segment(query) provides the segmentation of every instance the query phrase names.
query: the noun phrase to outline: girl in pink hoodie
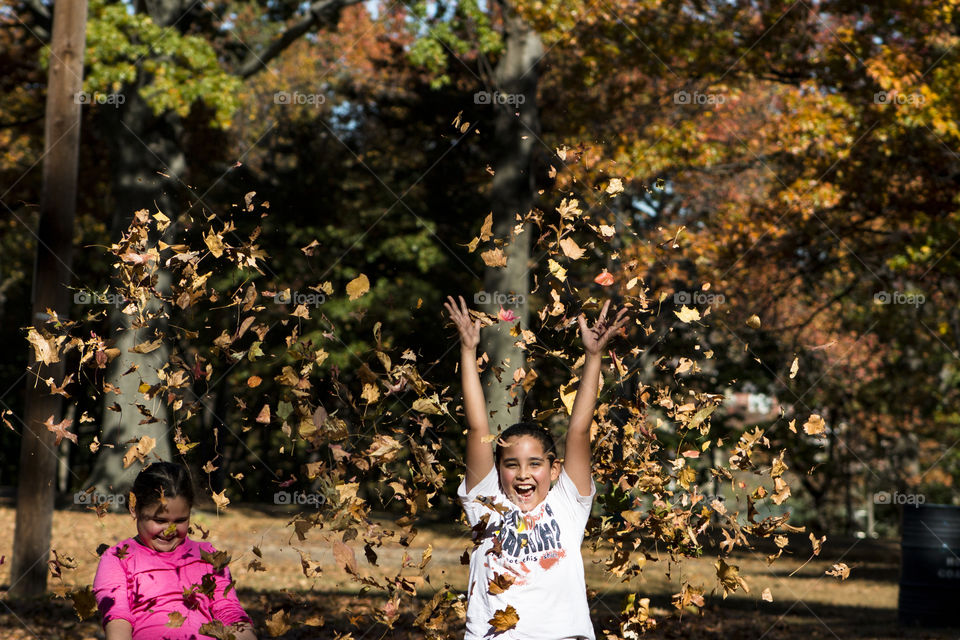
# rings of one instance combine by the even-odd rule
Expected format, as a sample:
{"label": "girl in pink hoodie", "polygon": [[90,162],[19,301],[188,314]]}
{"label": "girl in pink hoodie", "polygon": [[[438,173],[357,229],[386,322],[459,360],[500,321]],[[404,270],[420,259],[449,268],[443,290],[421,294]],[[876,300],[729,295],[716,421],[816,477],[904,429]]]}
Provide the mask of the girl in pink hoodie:
{"label": "girl in pink hoodie", "polygon": [[210,544],[189,539],[187,535],[194,491],[187,470],[177,464],[159,461],[142,470],[134,482],[130,511],[137,524],[137,536],[122,541],[103,552],[93,585],[107,640],[200,640],[211,637],[200,632],[201,625],[218,621],[232,632],[237,640],[256,640],[251,621],[236,596],[229,570],[225,565],[218,569],[202,556],[217,552]]}

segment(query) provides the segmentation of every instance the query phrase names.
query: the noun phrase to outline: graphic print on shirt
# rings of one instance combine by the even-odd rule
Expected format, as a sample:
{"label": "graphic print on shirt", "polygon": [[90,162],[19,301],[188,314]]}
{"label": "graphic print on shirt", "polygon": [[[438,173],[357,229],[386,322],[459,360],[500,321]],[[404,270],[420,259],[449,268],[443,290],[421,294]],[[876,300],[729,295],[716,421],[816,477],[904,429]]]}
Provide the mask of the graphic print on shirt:
{"label": "graphic print on shirt", "polygon": [[533,513],[523,514],[519,509],[513,509],[504,514],[500,522],[493,528],[492,535],[494,539],[493,548],[500,550],[499,557],[495,552],[491,554],[490,566],[505,569],[515,576],[515,583],[518,587],[526,582],[525,576],[531,572],[533,566],[538,566],[543,570],[550,570],[559,559],[567,555],[561,544],[561,528],[549,504],[545,504]]}

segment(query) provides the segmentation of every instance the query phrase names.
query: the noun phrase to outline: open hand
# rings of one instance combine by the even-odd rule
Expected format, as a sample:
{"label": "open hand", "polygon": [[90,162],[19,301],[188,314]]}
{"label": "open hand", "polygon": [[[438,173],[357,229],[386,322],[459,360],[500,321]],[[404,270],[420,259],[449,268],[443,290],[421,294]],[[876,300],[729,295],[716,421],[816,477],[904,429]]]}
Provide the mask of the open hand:
{"label": "open hand", "polygon": [[612,322],[607,320],[607,315],[610,304],[609,298],[605,303],[596,322],[593,327],[589,327],[585,316],[581,313],[577,318],[580,328],[586,354],[600,354],[613,336],[620,332],[629,319],[627,308],[621,308]]}
{"label": "open hand", "polygon": [[449,313],[451,318],[458,328],[462,348],[471,349],[475,349],[479,343],[479,339],[481,323],[479,319],[473,321],[470,316],[469,310],[463,297],[459,295],[459,307],[452,296],[448,296],[447,300],[444,304]]}

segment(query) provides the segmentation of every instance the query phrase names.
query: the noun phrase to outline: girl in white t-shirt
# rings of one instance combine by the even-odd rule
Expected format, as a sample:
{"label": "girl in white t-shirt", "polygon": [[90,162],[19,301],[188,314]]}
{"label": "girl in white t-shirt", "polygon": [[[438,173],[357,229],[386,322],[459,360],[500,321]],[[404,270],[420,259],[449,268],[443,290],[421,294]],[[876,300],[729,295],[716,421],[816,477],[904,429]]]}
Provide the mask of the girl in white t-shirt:
{"label": "girl in white t-shirt", "polygon": [[536,423],[519,423],[505,429],[499,436],[495,452],[491,450],[485,401],[477,364],[477,351],[481,322],[471,320],[465,300],[449,297],[445,305],[459,331],[461,346],[460,368],[468,430],[465,478],[458,491],[469,525],[474,528],[476,545],[471,556],[465,640],[496,638],[503,640],[595,639],[588,608],[580,548],[595,492],[591,471],[590,428],[597,398],[602,352],[609,341],[627,323],[627,309],[621,309],[613,321],[606,320],[610,302],[606,302],[594,327],[589,327],[582,313],[578,319],[585,351],[585,361],[567,432],[563,464],[557,458],[552,435]]}

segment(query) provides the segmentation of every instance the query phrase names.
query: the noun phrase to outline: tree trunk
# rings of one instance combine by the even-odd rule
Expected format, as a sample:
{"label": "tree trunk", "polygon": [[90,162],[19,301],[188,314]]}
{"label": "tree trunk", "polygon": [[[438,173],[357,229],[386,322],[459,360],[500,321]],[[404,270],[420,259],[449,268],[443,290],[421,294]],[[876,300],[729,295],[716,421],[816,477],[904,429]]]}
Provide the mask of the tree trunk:
{"label": "tree trunk", "polygon": [[[530,292],[529,280],[531,232],[527,229],[520,236],[513,236],[517,215],[525,216],[532,206],[534,196],[533,155],[540,131],[537,103],[538,62],[543,53],[542,43],[534,30],[506,7],[505,51],[496,69],[496,93],[489,102],[496,111],[494,174],[491,191],[491,205],[494,223],[493,230],[496,237],[512,239],[504,249],[508,264],[503,268],[487,267],[485,275],[486,302],[480,306],[486,311],[496,315],[501,305],[514,311],[522,328],[528,326],[529,310],[526,298]],[[518,338],[510,335],[511,323],[502,322],[484,331],[484,348],[491,361],[486,374],[487,410],[492,413],[492,424],[503,428],[522,419],[523,390],[519,385],[514,385],[514,372],[525,364],[524,352],[513,345]],[[502,368],[499,382],[495,368]],[[515,304],[504,304],[503,300],[514,300]],[[508,298],[513,293],[521,297]]]}
{"label": "tree trunk", "polygon": [[[100,447],[89,482],[99,493],[125,495],[141,467],[138,463],[124,470],[122,459],[130,441],[148,435],[156,440],[156,447],[151,454],[167,461],[172,459],[172,437],[168,406],[160,396],[149,401],[137,390],[141,384],[154,385],[158,383],[157,370],[167,362],[170,354],[169,341],[164,341],[159,348],[148,354],[131,353],[130,348],[152,337],[146,329],[130,330],[130,317],[122,313],[120,304],[111,307],[111,334],[121,354],[110,365],[105,379],[120,390],[120,394],[105,393],[100,441],[115,447]],[[183,180],[187,162],[179,143],[182,132],[175,114],[155,116],[134,87],[129,87],[124,105],[110,116],[116,118],[113,154],[115,159],[113,238],[118,239],[130,222],[135,211],[146,208],[155,213],[158,209],[175,222],[180,213],[177,196],[181,188],[176,178]],[[146,406],[155,421],[141,424],[147,418],[138,410],[137,403]],[[158,288],[163,289],[166,272],[161,272]],[[164,323],[153,323],[150,328],[165,329]],[[122,500],[114,500],[111,504],[121,509]],[[134,364],[138,367],[134,372],[124,375]],[[107,409],[117,403],[121,411]],[[166,230],[169,235],[176,227],[175,223]]]}
{"label": "tree trunk", "polygon": [[[45,146],[42,198],[33,286],[32,321],[38,329],[46,323],[49,308],[65,318],[69,316],[73,232],[76,202],[78,155],[80,135],[80,102],[75,98],[82,89],[87,0],[55,3],[52,42],[45,119]],[[25,404],[24,429],[21,450],[16,518],[9,594],[13,597],[40,596],[46,588],[56,478],[57,454],[54,435],[43,423],[49,418],[55,423],[63,419],[60,398],[38,383],[38,378],[52,378],[60,384],[64,376],[64,361],[44,366],[30,355],[34,371],[28,378]]]}

